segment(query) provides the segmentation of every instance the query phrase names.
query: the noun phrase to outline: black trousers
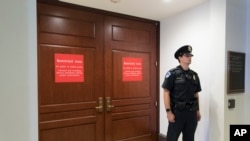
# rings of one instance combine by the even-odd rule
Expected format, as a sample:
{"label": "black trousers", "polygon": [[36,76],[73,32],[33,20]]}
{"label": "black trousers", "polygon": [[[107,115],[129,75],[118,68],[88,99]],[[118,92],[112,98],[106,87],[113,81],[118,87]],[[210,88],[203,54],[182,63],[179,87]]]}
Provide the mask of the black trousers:
{"label": "black trousers", "polygon": [[181,133],[182,133],[182,137],[183,137],[182,141],[194,141],[194,137],[197,125],[197,115],[196,111],[191,111],[185,110],[181,111],[175,110],[174,112],[173,110],[175,117],[175,122],[169,122],[169,124],[167,134],[166,141],[177,141]]}

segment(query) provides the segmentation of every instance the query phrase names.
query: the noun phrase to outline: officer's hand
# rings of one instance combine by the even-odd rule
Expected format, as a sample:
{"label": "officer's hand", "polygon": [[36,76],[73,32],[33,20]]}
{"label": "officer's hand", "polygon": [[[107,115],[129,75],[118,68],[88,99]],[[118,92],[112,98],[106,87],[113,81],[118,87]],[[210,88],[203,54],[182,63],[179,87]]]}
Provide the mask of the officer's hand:
{"label": "officer's hand", "polygon": [[169,122],[175,122],[175,115],[170,111],[171,112],[167,112],[167,118]]}
{"label": "officer's hand", "polygon": [[200,121],[201,119],[201,115],[199,111],[197,111],[197,121]]}

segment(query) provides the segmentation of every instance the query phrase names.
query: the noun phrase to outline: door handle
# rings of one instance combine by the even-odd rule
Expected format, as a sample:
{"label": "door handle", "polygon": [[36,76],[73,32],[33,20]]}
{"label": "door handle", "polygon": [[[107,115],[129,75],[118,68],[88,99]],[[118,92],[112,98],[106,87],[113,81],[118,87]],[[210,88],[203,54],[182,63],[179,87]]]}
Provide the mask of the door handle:
{"label": "door handle", "polygon": [[103,112],[103,99],[104,98],[100,97],[98,99],[98,106],[94,108],[99,112]]}
{"label": "door handle", "polygon": [[113,107],[114,109],[114,105],[111,105],[111,98],[110,97],[106,97],[106,111],[108,111],[108,112],[112,110]]}

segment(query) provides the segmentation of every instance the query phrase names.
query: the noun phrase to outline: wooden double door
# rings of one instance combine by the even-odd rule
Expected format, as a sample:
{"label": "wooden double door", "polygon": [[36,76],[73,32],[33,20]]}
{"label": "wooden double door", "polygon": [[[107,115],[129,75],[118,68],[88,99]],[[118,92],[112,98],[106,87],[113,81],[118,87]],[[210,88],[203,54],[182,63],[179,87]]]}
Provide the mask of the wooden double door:
{"label": "wooden double door", "polygon": [[152,22],[145,22],[90,12],[84,10],[43,3],[38,2],[37,7],[38,33],[38,64],[39,118],[39,141],[156,141],[158,132],[157,81],[158,81],[157,50],[157,25]]}

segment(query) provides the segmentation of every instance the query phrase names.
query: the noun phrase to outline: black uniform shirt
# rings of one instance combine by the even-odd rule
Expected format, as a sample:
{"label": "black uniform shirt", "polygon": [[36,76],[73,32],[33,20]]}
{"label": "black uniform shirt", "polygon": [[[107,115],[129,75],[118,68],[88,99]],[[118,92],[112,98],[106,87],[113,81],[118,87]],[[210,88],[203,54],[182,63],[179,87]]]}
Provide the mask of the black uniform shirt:
{"label": "black uniform shirt", "polygon": [[189,69],[188,71],[183,70],[181,66],[177,66],[177,67],[168,71],[165,77],[164,81],[162,85],[162,88],[167,89],[171,92],[170,93],[171,100],[178,101],[189,101],[195,99],[194,94],[201,91],[201,88],[199,78],[197,73]]}

